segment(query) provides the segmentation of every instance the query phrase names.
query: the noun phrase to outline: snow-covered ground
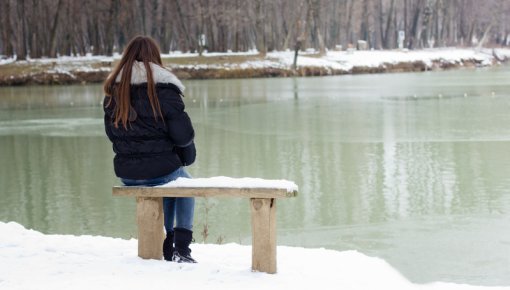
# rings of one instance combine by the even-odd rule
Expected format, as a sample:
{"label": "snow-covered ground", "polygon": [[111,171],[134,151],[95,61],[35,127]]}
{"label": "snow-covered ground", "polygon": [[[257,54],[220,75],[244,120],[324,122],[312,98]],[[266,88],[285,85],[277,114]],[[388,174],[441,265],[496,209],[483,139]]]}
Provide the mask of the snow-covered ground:
{"label": "snow-covered ground", "polygon": [[[495,59],[492,49],[477,50],[468,48],[439,48],[435,49],[413,50],[404,50],[328,51],[323,57],[311,52],[300,52],[297,65],[303,67],[324,67],[349,72],[354,67],[377,67],[392,64],[423,61],[428,67],[432,67],[433,62],[460,63],[474,60],[482,66],[492,65]],[[294,51],[269,52],[264,59],[257,60],[249,59],[244,62],[229,63],[228,56],[257,56],[257,51],[249,51],[247,52],[227,52],[223,53],[211,52],[204,52],[203,57],[227,57],[218,62],[200,64],[200,58],[191,64],[177,64],[171,67],[178,68],[211,69],[227,69],[238,68],[242,69],[257,68],[278,68],[287,69],[291,67],[293,63]],[[101,62],[108,63],[121,58],[119,54],[112,56],[94,56],[90,55],[73,57],[65,56],[54,58],[31,59],[17,63],[66,65],[73,66],[78,70],[82,65],[82,70],[87,71],[83,67],[88,63]],[[162,54],[162,58],[171,62],[171,58],[197,58],[199,53],[185,53],[177,51],[166,54]],[[495,49],[494,53],[501,59],[510,58],[510,49]],[[0,59],[0,65],[15,63],[15,58]]]}
{"label": "snow-covered ground", "polygon": [[[356,67],[378,67],[387,64],[410,63],[422,60],[430,69],[434,62],[461,63],[467,60],[474,60],[478,62],[483,66],[492,65],[494,58],[492,50],[488,49],[477,51],[473,49],[448,48],[442,49],[410,50],[386,50],[348,51],[330,51],[324,56],[319,58],[310,56],[306,54],[298,57],[298,66],[322,66],[340,70],[349,71]],[[290,66],[293,62],[293,52],[279,52],[269,53],[267,57],[278,59],[280,63]],[[510,49],[497,49],[495,52],[499,57],[506,58],[510,57]]]}
{"label": "snow-covered ground", "polygon": [[[383,66],[390,64],[422,62],[430,69],[434,67],[434,63],[445,63],[458,65],[462,66],[464,62],[474,62],[481,66],[487,66],[492,65],[495,61],[492,49],[486,49],[478,50],[466,48],[443,48],[439,49],[412,50],[376,50],[358,51],[354,50],[348,51],[328,51],[323,57],[313,52],[300,52],[297,62],[297,67],[319,67],[341,71],[348,73],[357,67],[371,68]],[[173,66],[173,68],[200,69],[236,69],[267,68],[288,69],[292,67],[294,58],[294,51],[281,51],[279,52],[269,52],[264,59],[255,60],[251,59],[240,63],[212,63],[202,64],[198,63],[190,64],[181,64]],[[496,49],[494,51],[499,58],[505,59],[510,57],[510,49]],[[198,55],[193,53],[166,54],[162,57],[193,57]],[[253,52],[249,52],[244,54],[222,53],[224,54],[204,54],[204,57],[216,56],[221,55],[225,56],[234,55],[257,55]]]}
{"label": "snow-covered ground", "polygon": [[14,57],[11,57],[7,58],[0,58],[0,65],[10,64],[11,63],[15,62],[16,59]]}
{"label": "snow-covered ground", "polygon": [[[195,53],[172,52],[162,55],[164,65],[173,70],[181,78],[227,78],[258,77],[324,75],[332,75],[356,73],[373,73],[418,71],[453,68],[466,66],[473,67],[491,66],[510,59],[510,49],[484,49],[478,50],[466,48],[439,48],[419,50],[404,50],[330,51],[321,56],[313,51],[300,52],[297,62],[297,70],[293,69],[294,51],[269,52],[264,58],[255,51],[241,52],[205,52],[201,58]],[[103,82],[113,67],[114,62],[122,57],[118,54],[113,56],[64,56],[55,58],[30,59],[17,62],[15,58],[0,58],[0,85],[47,84],[61,84],[97,82]]]}
{"label": "snow-covered ground", "polygon": [[251,272],[251,247],[234,244],[217,245],[205,244],[192,244],[193,256],[200,262],[196,264],[179,264],[171,262],[151,260],[143,260],[137,257],[137,241],[94,236],[46,235],[32,230],[28,230],[15,222],[5,223],[0,222],[0,289],[14,290],[19,289],[138,289],[186,289],[190,290],[221,289],[322,289],[362,290],[375,289],[452,289],[510,289],[510,287],[484,287],[437,282],[424,285],[412,284],[386,262],[378,258],[370,257],[355,251],[347,251],[341,252],[323,249],[310,249],[278,246],[278,273],[274,275]]}
{"label": "snow-covered ground", "polygon": [[[229,56],[249,56],[258,55],[258,51],[256,50],[249,50],[251,51],[241,52],[234,52],[230,51],[226,52],[212,52],[204,51],[202,55],[205,57]],[[180,51],[172,51],[164,55],[163,53],[161,56],[163,58],[169,58],[188,57],[198,57],[200,53],[189,53],[191,52],[184,53]]]}

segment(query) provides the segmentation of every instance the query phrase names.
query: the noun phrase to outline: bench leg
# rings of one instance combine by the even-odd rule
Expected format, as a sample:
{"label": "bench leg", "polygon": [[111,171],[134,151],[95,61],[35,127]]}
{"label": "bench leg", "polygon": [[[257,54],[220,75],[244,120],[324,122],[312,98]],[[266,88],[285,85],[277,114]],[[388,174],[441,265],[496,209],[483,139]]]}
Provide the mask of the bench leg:
{"label": "bench leg", "polygon": [[272,274],[276,273],[276,200],[268,198],[250,198],[251,206],[252,234],[252,271],[258,271]]}
{"label": "bench leg", "polygon": [[162,247],[164,236],[163,228],[164,224],[162,200],[162,197],[149,198],[137,197],[137,213],[138,235],[138,256],[145,259],[153,259],[162,260]]}

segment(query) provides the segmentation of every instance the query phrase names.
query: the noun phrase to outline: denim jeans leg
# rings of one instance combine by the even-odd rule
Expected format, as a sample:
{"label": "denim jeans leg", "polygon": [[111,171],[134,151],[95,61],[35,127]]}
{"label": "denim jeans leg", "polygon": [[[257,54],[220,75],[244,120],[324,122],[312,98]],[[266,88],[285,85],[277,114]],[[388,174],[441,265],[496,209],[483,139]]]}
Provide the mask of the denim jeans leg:
{"label": "denim jeans leg", "polygon": [[[178,198],[174,197],[163,197],[163,203],[164,219],[165,229],[167,233],[173,231],[174,225],[174,221],[176,221],[176,227],[192,230],[194,215],[194,205],[195,203],[194,198],[186,197],[182,197]],[[152,179],[142,180],[121,179],[122,183],[127,186],[155,186],[164,184],[174,180],[180,177],[188,178],[192,178],[190,174],[182,167],[180,167],[168,175]]]}
{"label": "denim jeans leg", "polygon": [[[176,219],[176,227],[186,229],[191,231],[193,227],[195,199],[191,197],[177,197],[176,200],[176,209],[175,213]],[[192,178],[190,174],[186,172],[184,168],[181,167],[180,177],[188,178]]]}
{"label": "denim jeans leg", "polygon": [[176,227],[186,229],[191,231],[193,227],[194,211],[195,199],[188,197],[183,197],[181,198],[176,198]]}
{"label": "denim jeans leg", "polygon": [[163,200],[164,221],[164,224],[166,232],[167,233],[173,232],[174,219],[175,215],[176,202],[176,198],[172,197],[164,197]]}
{"label": "denim jeans leg", "polygon": [[[163,202],[165,218],[165,228],[167,232],[173,231],[174,222],[175,220],[175,227],[187,229],[192,230],[194,218],[194,205],[195,203],[194,198],[186,197],[178,197],[176,198],[164,198]],[[180,177],[188,178],[192,178],[190,174],[182,167],[169,174],[167,182],[172,181]]]}

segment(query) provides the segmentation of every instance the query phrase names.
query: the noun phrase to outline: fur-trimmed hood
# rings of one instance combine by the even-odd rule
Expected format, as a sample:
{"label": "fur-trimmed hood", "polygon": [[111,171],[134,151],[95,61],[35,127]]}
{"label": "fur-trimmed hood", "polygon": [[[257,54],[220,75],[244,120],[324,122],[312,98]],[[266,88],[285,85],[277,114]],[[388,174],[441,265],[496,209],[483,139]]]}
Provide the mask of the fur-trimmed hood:
{"label": "fur-trimmed hood", "polygon": [[[185,88],[181,81],[170,71],[158,65],[153,63],[149,63],[152,70],[154,82],[157,83],[166,84],[170,83],[176,86],[183,92]],[[143,62],[135,61],[132,68],[131,84],[141,84],[147,82],[147,76],[145,68]],[[115,82],[120,82],[122,74],[122,69],[116,78]]]}

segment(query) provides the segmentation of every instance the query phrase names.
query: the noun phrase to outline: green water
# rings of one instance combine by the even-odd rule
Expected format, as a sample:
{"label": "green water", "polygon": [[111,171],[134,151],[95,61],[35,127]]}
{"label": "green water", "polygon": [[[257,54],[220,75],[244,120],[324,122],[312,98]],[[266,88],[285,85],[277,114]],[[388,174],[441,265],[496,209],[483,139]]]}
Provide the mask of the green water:
{"label": "green water", "polygon": [[[223,175],[237,177],[283,178],[295,181],[300,187],[300,197],[278,202],[278,244],[282,245],[352,250],[383,258],[414,283],[443,281],[481,285],[510,285],[510,75],[508,67],[441,72],[324,77],[319,78],[186,81],[186,105],[196,130],[197,162],[188,169],[193,176],[200,177]],[[118,183],[113,173],[111,146],[103,133],[100,85],[88,86],[24,87],[0,87],[0,221],[15,221],[44,233],[100,235],[127,238],[136,236],[134,199],[111,196],[111,186]],[[195,234],[197,242],[204,241],[203,228],[208,226],[207,243],[232,242],[247,244],[251,243],[248,201],[241,199],[197,199]]]}

